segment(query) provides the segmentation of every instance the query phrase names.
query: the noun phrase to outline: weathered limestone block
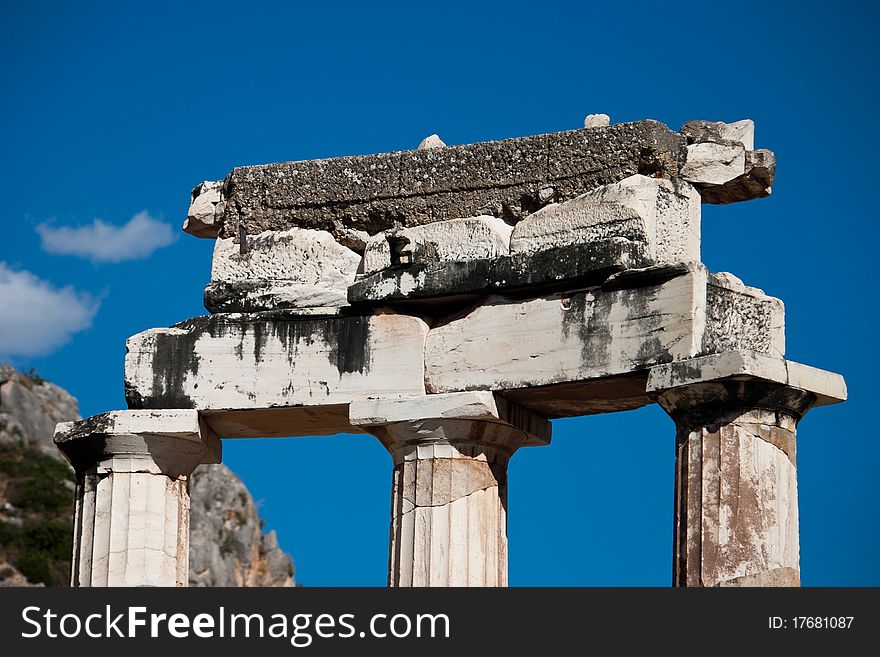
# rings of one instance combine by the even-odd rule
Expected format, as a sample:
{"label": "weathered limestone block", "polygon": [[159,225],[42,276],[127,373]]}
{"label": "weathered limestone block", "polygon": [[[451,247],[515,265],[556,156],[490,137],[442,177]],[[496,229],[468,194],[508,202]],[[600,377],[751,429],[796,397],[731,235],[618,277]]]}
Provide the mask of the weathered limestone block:
{"label": "weathered limestone block", "polygon": [[442,148],[447,146],[437,134],[431,134],[420,142],[418,146],[418,150],[422,150],[434,148]]}
{"label": "weathered limestone block", "polygon": [[[539,251],[548,248],[575,243],[585,243],[614,237],[647,242],[648,237],[644,223],[638,211],[618,202],[597,200],[592,192],[560,204],[551,204],[532,214],[517,224],[511,239],[511,249],[514,253]],[[619,183],[609,186],[617,187]]]}
{"label": "weathered limestone block", "polygon": [[220,462],[220,443],[216,435],[200,420],[196,411],[117,411],[74,422],[59,423],[54,441],[77,471],[77,481],[74,526],[74,548],[71,586],[187,586],[189,555],[189,504],[188,477],[200,463]]}
{"label": "weathered limestone block", "polygon": [[457,262],[496,257],[508,254],[512,227],[501,219],[491,216],[478,216],[431,223],[416,227],[386,231],[372,238],[367,244],[363,259],[363,274],[368,275],[399,264],[422,264],[453,261]]}
{"label": "weathered limestone block", "polygon": [[211,284],[205,289],[205,306],[211,313],[232,312],[253,312],[267,310],[298,308],[331,308],[347,305],[347,288],[353,282],[361,257],[352,250],[338,243],[329,232],[294,228],[285,231],[269,231],[246,237],[246,247],[243,252],[238,238],[220,238],[216,241],[213,255]]}
{"label": "weathered limestone block", "polygon": [[507,462],[520,446],[548,444],[550,437],[549,422],[485,391],[404,399],[357,401],[350,405],[351,424],[377,436],[394,458],[389,571],[389,586],[507,586]]}
{"label": "weathered limestone block", "polygon": [[436,393],[480,389],[499,390],[538,386],[628,372],[669,360],[687,358],[697,354],[701,346],[700,309],[705,307],[705,272],[697,267],[661,283],[630,289],[604,290],[600,288],[581,292],[555,294],[527,300],[514,300],[492,296],[468,314],[430,329],[426,345],[426,381],[428,393]]}
{"label": "weathered limestone block", "polygon": [[721,185],[745,174],[745,148],[741,143],[715,141],[717,142],[699,142],[687,146],[687,159],[682,171],[682,176],[685,180],[697,184]]}
{"label": "weathered limestone block", "polygon": [[747,151],[754,150],[754,138],[755,124],[750,118],[730,123],[715,122],[700,120],[688,121],[680,128],[680,133],[687,137],[689,143],[719,141],[729,141],[741,143]]}
{"label": "weathered limestone block", "polygon": [[740,176],[721,185],[707,185],[699,186],[703,203],[724,204],[767,197],[771,194],[776,168],[775,156],[772,151],[761,149],[746,152],[745,161],[745,173]]}
{"label": "weathered limestone block", "polygon": [[429,394],[462,390],[510,390],[565,383],[638,372],[661,363],[691,358],[718,349],[738,348],[777,354],[784,349],[782,306],[777,300],[742,289],[733,290],[712,282],[702,265],[677,268],[664,268],[613,275],[604,285],[579,292],[552,294],[525,300],[492,296],[468,313],[431,328],[426,344],[426,383]]}
{"label": "weathered limestone block", "polygon": [[703,353],[718,353],[744,348],[782,358],[785,352],[785,332],[784,305],[781,300],[767,295],[760,289],[744,285],[740,279],[728,272],[710,274],[708,281],[706,304],[707,321]]}
{"label": "weathered limestone block", "polygon": [[796,431],[799,420],[814,405],[842,401],[847,396],[842,377],[761,354],[734,352],[660,366],[651,372],[647,390],[673,418],[677,426],[673,583],[678,586],[796,586],[800,585],[796,467]]}
{"label": "weathered limestone block", "polygon": [[[688,140],[688,161],[683,170],[683,176],[697,185],[704,203],[725,204],[770,196],[776,168],[775,156],[771,150],[754,150],[754,122],[747,119],[731,123],[700,121],[691,121],[684,124],[680,131]],[[740,171],[739,147],[740,143],[745,151]]]}
{"label": "weathered limestone block", "polygon": [[453,300],[482,295],[530,289],[532,294],[571,285],[595,285],[617,272],[629,269],[644,268],[652,263],[645,253],[645,243],[622,238],[609,238],[582,244],[574,244],[547,249],[532,253],[528,252],[474,260],[416,264],[383,270],[358,280],[349,288],[348,299],[351,304],[383,305],[388,303],[421,302],[425,300]]}
{"label": "weathered limestone block", "polygon": [[685,138],[653,120],[458,146],[391,153],[235,168],[223,183],[222,238],[237,236],[241,225],[250,234],[296,227],[331,231],[338,239],[351,228],[373,235],[387,229],[414,226],[453,218],[489,214],[514,221],[541,207],[553,196],[560,201],[573,198],[598,186],[615,182],[638,173],[662,177],[677,177],[684,159]]}
{"label": "weathered limestone block", "polygon": [[656,264],[698,262],[700,258],[700,232],[701,202],[700,195],[692,185],[680,180],[673,181],[636,175],[615,183],[604,186],[563,203],[548,205],[518,223],[512,233],[510,247],[512,253],[533,252],[556,246],[587,243],[611,237],[618,237],[645,243],[647,256]]}
{"label": "weathered limestone block", "polygon": [[391,396],[424,394],[424,343],[428,325],[419,318],[389,313],[366,316],[307,317],[280,313],[215,315],[192,319],[167,329],[152,329],[128,338],[125,377],[127,403],[133,408],[247,409],[344,404],[373,395]]}
{"label": "weathered limestone block", "polygon": [[221,225],[220,217],[223,211],[222,198],[223,181],[204,181],[193,189],[191,196],[191,204],[183,226],[184,231],[198,237],[213,238],[218,235]]}
{"label": "weathered limestone block", "polygon": [[607,114],[603,114],[590,114],[585,117],[584,122],[584,128],[589,129],[589,128],[604,127],[610,125],[610,118]]}

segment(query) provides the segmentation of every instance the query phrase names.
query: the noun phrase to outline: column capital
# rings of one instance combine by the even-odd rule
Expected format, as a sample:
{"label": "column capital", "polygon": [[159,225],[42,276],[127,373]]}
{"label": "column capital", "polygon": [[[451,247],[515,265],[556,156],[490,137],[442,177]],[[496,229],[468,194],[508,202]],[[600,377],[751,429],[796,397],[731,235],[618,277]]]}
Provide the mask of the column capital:
{"label": "column capital", "polygon": [[92,468],[111,468],[117,472],[146,472],[165,475],[173,479],[189,475],[200,463],[219,463],[221,459],[221,441],[195,410],[126,410],[105,412],[79,421],[59,423],[56,427],[54,442],[74,468],[80,474]]}
{"label": "column capital", "polygon": [[799,420],[811,407],[842,402],[847,398],[846,383],[841,375],[780,358],[750,351],[731,351],[664,364],[650,369],[646,390],[648,396],[656,401],[673,417],[685,413],[705,414],[709,417],[721,418],[727,410],[748,407],[753,409],[780,412]]}
{"label": "column capital", "polygon": [[439,444],[458,445],[475,445],[499,450],[511,454],[520,447],[550,444],[551,426],[549,421],[489,391],[471,391],[410,397],[374,399],[351,402],[349,409],[349,420],[352,425],[376,436],[393,455],[400,450]]}

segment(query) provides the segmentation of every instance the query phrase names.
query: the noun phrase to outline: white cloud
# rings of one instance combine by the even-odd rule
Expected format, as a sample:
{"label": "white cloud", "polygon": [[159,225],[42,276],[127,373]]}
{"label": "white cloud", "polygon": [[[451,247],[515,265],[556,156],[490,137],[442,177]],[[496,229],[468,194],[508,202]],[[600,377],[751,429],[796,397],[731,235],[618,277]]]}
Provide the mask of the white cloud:
{"label": "white cloud", "polygon": [[90,327],[101,302],[87,293],[79,292],[71,286],[59,288],[27,271],[17,271],[8,267],[5,262],[0,261],[0,357],[45,355],[69,341],[72,334]]}
{"label": "white cloud", "polygon": [[36,229],[40,236],[43,250],[51,254],[76,256],[88,259],[96,263],[114,263],[145,258],[158,249],[170,245],[177,237],[171,225],[151,217],[145,210],[136,214],[124,225],[118,226],[96,219],[90,224],[75,227],[63,226],[56,227],[48,223],[39,224]]}

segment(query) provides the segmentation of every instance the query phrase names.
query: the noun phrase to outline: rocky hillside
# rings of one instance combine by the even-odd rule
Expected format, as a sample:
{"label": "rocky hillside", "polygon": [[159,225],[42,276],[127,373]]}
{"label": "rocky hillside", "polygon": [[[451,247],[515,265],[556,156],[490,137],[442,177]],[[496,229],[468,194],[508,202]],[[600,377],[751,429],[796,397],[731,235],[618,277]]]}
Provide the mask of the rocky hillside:
{"label": "rocky hillside", "polygon": [[239,478],[223,464],[200,466],[192,476],[191,499],[190,581],[190,586],[250,586],[293,586],[293,565],[290,557],[279,548],[275,532],[264,533],[253,498]]}
{"label": "rocky hillside", "polygon": [[[69,577],[72,530],[74,476],[52,442],[55,423],[79,418],[77,400],[62,388],[44,380],[35,373],[20,373],[9,366],[0,365],[0,586],[66,585]],[[223,464],[198,467],[191,481],[191,508],[190,585],[195,586],[290,586],[294,585],[292,560],[279,547],[274,532],[264,533],[254,500],[240,479]]]}

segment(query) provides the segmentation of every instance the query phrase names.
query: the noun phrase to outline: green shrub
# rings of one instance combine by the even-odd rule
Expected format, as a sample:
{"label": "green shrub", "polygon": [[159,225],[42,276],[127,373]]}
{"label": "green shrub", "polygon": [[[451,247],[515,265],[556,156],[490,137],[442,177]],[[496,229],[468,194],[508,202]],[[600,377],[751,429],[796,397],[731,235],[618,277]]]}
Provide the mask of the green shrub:
{"label": "green shrub", "polygon": [[51,480],[30,478],[22,481],[12,486],[12,492],[9,496],[10,502],[15,506],[26,511],[36,511],[57,512],[70,506],[74,496],[61,483]]}
{"label": "green shrub", "polygon": [[19,543],[21,532],[21,528],[18,526],[8,522],[0,522],[0,547],[13,547]]}
{"label": "green shrub", "polygon": [[220,547],[220,551],[222,555],[227,556],[235,551],[235,541],[231,536],[227,536],[224,540]]}
{"label": "green shrub", "polygon": [[67,480],[74,481],[74,474],[65,462],[54,458],[33,447],[20,448],[0,447],[0,471],[14,477],[46,477],[53,480]]}
{"label": "green shrub", "polygon": [[65,463],[45,454],[36,447],[0,447],[0,479],[10,503],[17,508],[22,525],[0,522],[0,558],[14,565],[30,582],[51,585],[67,584],[69,574],[72,538],[73,494],[65,482],[74,480],[74,474]]}
{"label": "green shrub", "polygon": [[65,521],[54,520],[52,521],[35,521],[25,522],[22,528],[19,547],[30,553],[44,553],[48,558],[62,560],[70,557],[70,549],[73,538],[71,524]]}
{"label": "green shrub", "polygon": [[43,377],[40,376],[36,369],[32,367],[26,373],[22,374],[28,379],[35,385],[40,386],[47,382]]}
{"label": "green shrub", "polygon": [[56,584],[55,580],[52,574],[52,566],[49,558],[43,553],[34,553],[22,552],[16,558],[14,564],[17,569],[32,583],[43,583],[49,586]]}

